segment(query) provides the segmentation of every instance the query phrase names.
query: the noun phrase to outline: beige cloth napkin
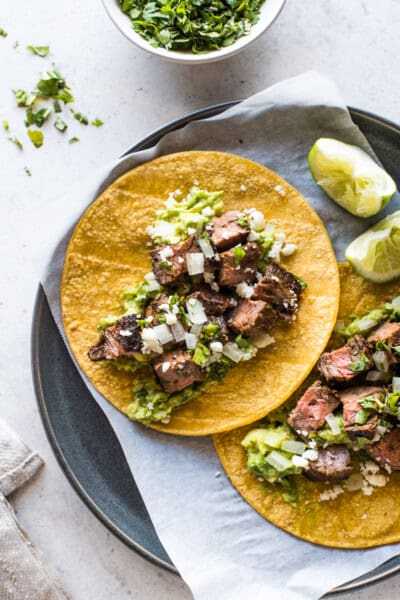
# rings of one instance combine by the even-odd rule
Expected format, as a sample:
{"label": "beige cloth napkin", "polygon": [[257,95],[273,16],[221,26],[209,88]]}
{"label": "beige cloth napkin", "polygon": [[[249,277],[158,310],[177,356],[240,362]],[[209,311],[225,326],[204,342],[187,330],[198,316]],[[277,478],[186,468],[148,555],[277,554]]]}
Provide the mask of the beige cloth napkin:
{"label": "beige cloth napkin", "polygon": [[31,451],[22,441],[4,422],[0,420],[0,600],[67,600],[67,596],[61,586],[50,572],[49,568],[40,552],[32,543],[23,529],[17,522],[13,509],[5,497],[21,487],[41,468],[43,462],[37,453]]}

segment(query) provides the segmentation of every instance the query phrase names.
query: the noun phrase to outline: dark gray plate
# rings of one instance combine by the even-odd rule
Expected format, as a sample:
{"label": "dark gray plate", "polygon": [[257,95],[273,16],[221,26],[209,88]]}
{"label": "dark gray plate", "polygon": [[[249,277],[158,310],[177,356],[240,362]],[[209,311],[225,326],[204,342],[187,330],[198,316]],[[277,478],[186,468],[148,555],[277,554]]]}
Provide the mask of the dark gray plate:
{"label": "dark gray plate", "polygon": [[[34,311],[32,331],[32,360],[33,376],[40,414],[49,440],[60,466],[74,488],[93,513],[118,537],[130,547],[152,562],[172,572],[177,572],[156,534],[147,511],[125,459],[119,443],[102,412],[88,391],[70,358],[51,315],[43,290],[39,287]],[[351,108],[352,118],[365,134],[385,167],[400,186],[400,127],[374,115]],[[151,147],[166,133],[179,128],[191,121],[220,113],[236,102],[230,102],[198,111],[164,126],[131,148],[127,153]],[[338,588],[338,592],[353,590],[381,580],[400,571],[400,556],[389,561],[360,578]]]}

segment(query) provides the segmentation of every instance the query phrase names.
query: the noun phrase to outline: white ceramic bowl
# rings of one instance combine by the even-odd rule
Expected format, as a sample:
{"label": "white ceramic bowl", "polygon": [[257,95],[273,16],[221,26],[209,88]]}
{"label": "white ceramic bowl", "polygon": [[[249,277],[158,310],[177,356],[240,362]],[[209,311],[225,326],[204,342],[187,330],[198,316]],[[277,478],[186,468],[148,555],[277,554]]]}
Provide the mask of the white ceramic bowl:
{"label": "white ceramic bowl", "polygon": [[232,56],[251,44],[263,33],[267,30],[279,15],[287,0],[265,0],[261,7],[259,20],[256,24],[252,26],[249,34],[240,38],[233,44],[215,51],[211,51],[206,54],[195,54],[191,52],[183,51],[180,52],[153,47],[150,43],[133,30],[130,19],[127,15],[122,12],[118,0],[103,0],[104,6],[110,18],[120,31],[132,42],[145,50],[162,58],[175,62],[184,63],[197,64],[213,62]]}

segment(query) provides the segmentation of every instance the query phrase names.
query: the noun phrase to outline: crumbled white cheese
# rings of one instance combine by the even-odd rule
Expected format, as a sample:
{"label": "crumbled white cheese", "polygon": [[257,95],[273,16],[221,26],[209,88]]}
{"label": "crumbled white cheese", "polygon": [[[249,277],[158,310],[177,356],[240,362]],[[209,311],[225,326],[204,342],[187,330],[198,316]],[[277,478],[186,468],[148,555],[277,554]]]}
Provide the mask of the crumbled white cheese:
{"label": "crumbled white cheese", "polygon": [[166,361],[162,364],[162,368],[161,369],[163,373],[167,372],[169,369],[171,365],[172,364],[168,361]]}
{"label": "crumbled white cheese", "polygon": [[362,475],[359,473],[352,473],[349,478],[345,481],[344,485],[347,490],[350,491],[356,491],[362,489],[364,482]]}
{"label": "crumbled white cheese", "polygon": [[302,457],[309,461],[314,461],[318,460],[318,451],[315,449],[308,449],[303,452]]}
{"label": "crumbled white cheese", "polygon": [[340,485],[336,485],[331,488],[326,490],[320,494],[319,499],[321,501],[327,501],[336,499],[338,496],[344,492],[344,490]]}
{"label": "crumbled white cheese", "polygon": [[265,332],[260,332],[260,333],[256,335],[252,338],[252,342],[256,348],[264,348],[275,343],[275,338],[269,334]]}
{"label": "crumbled white cheese", "polygon": [[163,303],[161,304],[160,304],[158,308],[162,311],[166,312],[169,311],[169,303]]}
{"label": "crumbled white cheese", "polygon": [[282,196],[286,196],[286,192],[282,186],[280,185],[276,185],[274,188],[275,191]]}
{"label": "crumbled white cheese", "polygon": [[304,456],[293,455],[291,460],[294,466],[296,467],[307,468],[309,465],[308,460],[303,457]]}
{"label": "crumbled white cheese", "polygon": [[218,470],[215,474],[215,477],[218,478],[221,476],[221,472],[219,471]]}
{"label": "crumbled white cheese", "polygon": [[162,248],[159,252],[159,256],[161,259],[162,260],[166,260],[174,255],[174,253],[171,247],[169,246],[164,247],[166,248]]}
{"label": "crumbled white cheese", "polygon": [[181,256],[179,256],[178,259],[177,259],[180,264],[184,263],[185,261],[185,259]]}
{"label": "crumbled white cheese", "polygon": [[250,285],[245,282],[242,282],[236,286],[236,291],[237,295],[243,298],[251,298],[253,295],[254,291],[254,287]]}
{"label": "crumbled white cheese", "polygon": [[249,220],[251,229],[256,231],[260,231],[264,230],[265,226],[265,218],[262,212],[256,210],[250,214]]}
{"label": "crumbled white cheese", "polygon": [[194,235],[196,233],[196,229],[192,227],[188,227],[187,232],[190,235]]}
{"label": "crumbled white cheese", "polygon": [[254,242],[258,241],[259,237],[258,233],[256,232],[257,231],[251,230],[249,235],[248,236],[248,241],[250,242]]}
{"label": "crumbled white cheese", "polygon": [[247,190],[246,186],[243,184],[241,184],[240,187],[240,191],[244,191],[243,192]]}
{"label": "crumbled white cheese", "polygon": [[368,516],[365,512],[361,517],[362,520],[363,518],[363,520],[368,518]]}
{"label": "crumbled white cheese", "polygon": [[177,321],[177,318],[175,314],[171,313],[168,312],[166,315],[166,321],[167,325],[176,325]]}
{"label": "crumbled white cheese", "polygon": [[169,424],[170,420],[170,418],[166,418],[166,419],[161,420],[161,423],[165,424]]}
{"label": "crumbled white cheese", "polygon": [[152,328],[142,328],[141,335],[143,343],[143,347],[142,351],[146,354],[152,352],[161,354],[163,351],[162,345],[158,342],[156,331]]}

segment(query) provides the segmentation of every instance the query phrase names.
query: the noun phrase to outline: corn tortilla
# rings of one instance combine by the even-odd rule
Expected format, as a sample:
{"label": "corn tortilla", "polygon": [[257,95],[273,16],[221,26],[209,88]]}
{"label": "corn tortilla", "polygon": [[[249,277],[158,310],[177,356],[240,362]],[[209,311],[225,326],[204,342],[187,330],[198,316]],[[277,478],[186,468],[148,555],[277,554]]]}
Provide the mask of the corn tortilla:
{"label": "corn tortilla", "polygon": [[[221,461],[233,485],[250,505],[265,518],[275,525],[296,536],[308,541],[327,546],[342,548],[364,548],[393,543],[400,541],[400,505],[398,498],[400,479],[400,472],[393,471],[385,487],[375,488],[371,496],[364,495],[361,490],[351,492],[346,491],[333,500],[319,501],[320,494],[330,488],[323,482],[311,482],[301,475],[303,490],[297,508],[293,507],[284,500],[277,486],[271,493],[267,493],[265,486],[254,474],[249,473],[246,466],[246,452],[241,446],[241,441],[250,429],[256,426],[252,425],[235,431],[214,436],[214,443]],[[361,315],[399,294],[399,282],[381,285],[375,285],[364,280],[354,273],[349,265],[340,263],[341,293],[339,312],[339,319],[355,315]]]}
{"label": "corn tortilla", "polygon": [[331,244],[322,222],[300,193],[273,172],[256,163],[237,156],[218,152],[193,151],[164,156],[133,169],[112,183],[87,210],[74,230],[66,255],[61,290],[63,322],[68,341],[80,366],[99,392],[120,411],[125,412],[131,400],[131,391],[136,374],[120,371],[107,361],[91,362],[86,353],[97,340],[96,328],[100,317],[110,314],[119,314],[119,291],[141,280],[151,267],[146,229],[154,220],[156,210],[162,207],[170,191],[179,189],[186,193],[195,181],[203,188],[211,191],[223,190],[224,211],[255,207],[264,213],[267,221],[276,225],[298,249],[293,255],[284,259],[282,265],[307,282],[308,288],[303,297],[297,319],[291,327],[282,326],[273,331],[277,343],[260,351],[256,358],[233,367],[222,382],[213,382],[202,395],[175,411],[168,425],[156,425],[157,429],[170,433],[185,435],[204,435],[233,429],[255,421],[283,402],[306,377],[326,344],[335,322],[338,307],[339,285],[337,265]]}

